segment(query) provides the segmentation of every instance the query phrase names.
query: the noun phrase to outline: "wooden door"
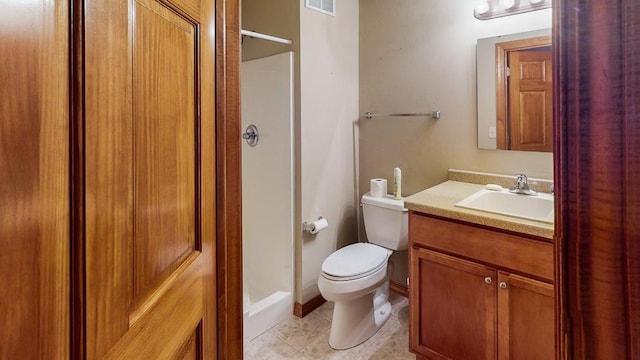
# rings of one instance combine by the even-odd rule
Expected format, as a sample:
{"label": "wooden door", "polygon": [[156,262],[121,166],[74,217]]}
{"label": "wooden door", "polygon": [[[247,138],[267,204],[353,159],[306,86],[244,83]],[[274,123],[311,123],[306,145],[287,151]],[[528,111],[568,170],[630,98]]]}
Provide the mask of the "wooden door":
{"label": "wooden door", "polygon": [[69,74],[68,66],[69,12],[68,2],[59,2],[0,0],[0,145],[0,325],[0,359],[69,359],[69,226],[70,218],[69,195]]}
{"label": "wooden door", "polygon": [[415,285],[410,286],[410,349],[416,353],[432,359],[496,359],[496,270],[481,265],[413,246],[410,250],[410,282]]}
{"label": "wooden door", "polygon": [[214,5],[212,0],[84,0],[84,58],[82,62],[84,79],[84,138],[79,140],[83,159],[78,162],[83,177],[79,207],[84,207],[84,235],[76,250],[85,254],[79,258],[77,294],[84,306],[84,316],[80,310],[73,321],[83,330],[73,336],[80,346],[76,351],[90,359],[106,358],[137,359],[214,358],[216,354],[215,300],[215,76]]}
{"label": "wooden door", "polygon": [[555,334],[554,322],[555,310],[554,289],[553,285],[516,275],[498,272],[498,359],[503,360],[513,359],[538,360],[553,359],[555,355]]}
{"label": "wooden door", "polygon": [[509,115],[507,123],[509,136],[508,149],[515,150],[553,152],[553,111],[551,50],[546,51],[515,51],[509,52],[508,59],[510,74],[508,78],[509,93],[508,98],[508,111]]}

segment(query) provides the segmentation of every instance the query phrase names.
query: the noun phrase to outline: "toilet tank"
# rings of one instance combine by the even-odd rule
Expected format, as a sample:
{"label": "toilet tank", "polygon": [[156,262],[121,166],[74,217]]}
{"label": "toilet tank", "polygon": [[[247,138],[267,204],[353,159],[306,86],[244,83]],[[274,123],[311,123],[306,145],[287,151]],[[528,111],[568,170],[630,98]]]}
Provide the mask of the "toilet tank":
{"label": "toilet tank", "polygon": [[373,197],[367,192],[362,198],[363,215],[366,233],[369,242],[386,248],[392,250],[406,250],[408,247],[408,211],[404,206],[404,199],[396,200],[390,195],[384,198],[379,198]]}

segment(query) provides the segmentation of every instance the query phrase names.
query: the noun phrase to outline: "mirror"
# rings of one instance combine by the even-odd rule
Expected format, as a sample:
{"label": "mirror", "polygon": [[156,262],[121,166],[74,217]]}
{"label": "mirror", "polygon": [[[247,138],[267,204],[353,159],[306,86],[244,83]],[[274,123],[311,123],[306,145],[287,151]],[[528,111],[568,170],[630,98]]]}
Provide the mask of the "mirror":
{"label": "mirror", "polygon": [[538,30],[477,40],[477,73],[478,149],[492,149],[552,152],[552,101],[551,29]]}

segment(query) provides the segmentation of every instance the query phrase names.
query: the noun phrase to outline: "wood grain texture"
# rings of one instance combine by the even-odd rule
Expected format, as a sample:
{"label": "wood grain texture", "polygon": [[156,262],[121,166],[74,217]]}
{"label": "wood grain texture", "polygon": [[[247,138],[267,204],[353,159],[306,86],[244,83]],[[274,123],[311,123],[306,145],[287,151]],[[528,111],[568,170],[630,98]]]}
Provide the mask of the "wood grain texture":
{"label": "wood grain texture", "polygon": [[526,39],[499,43],[496,44],[496,113],[497,149],[508,149],[508,144],[507,140],[509,133],[508,85],[507,75],[508,59],[509,52],[542,47],[551,46],[553,40],[550,35]]}
{"label": "wood grain texture", "polygon": [[[221,359],[218,355],[218,314],[216,305],[218,288],[217,265],[217,243],[225,239],[217,239],[217,227],[218,219],[222,214],[217,212],[217,201],[222,189],[217,187],[217,177],[226,175],[217,173],[216,161],[217,157],[217,149],[216,145],[221,139],[222,135],[215,132],[218,121],[217,108],[223,106],[220,102],[217,95],[221,90],[216,77],[217,64],[222,61],[217,52],[218,41],[224,41],[224,37],[218,38],[216,29],[218,12],[217,5],[219,1],[200,0],[200,28],[204,30],[200,32],[198,45],[201,58],[198,74],[199,103],[197,109],[200,115],[199,132],[199,140],[201,147],[198,154],[200,166],[200,177],[197,182],[200,192],[199,205],[201,218],[200,225],[200,248],[204,257],[202,278],[204,290],[204,312],[201,326],[201,351],[198,355],[198,359],[206,360]],[[222,291],[227,291],[223,286]],[[235,80],[239,83],[239,78]]]}
{"label": "wood grain texture", "polygon": [[241,159],[240,82],[240,3],[236,0],[216,1],[216,75],[217,120],[216,125],[216,143],[217,194],[218,198],[217,211],[219,215],[217,219],[217,271],[218,297],[217,301],[218,321],[218,359],[239,359],[243,357],[242,328],[242,264]]}
{"label": "wood grain texture", "polygon": [[[496,273],[495,269],[428,250],[410,246],[410,278],[414,285],[410,289],[410,350],[431,359],[496,359]],[[492,279],[490,283],[485,282],[486,278]]]}
{"label": "wood grain texture", "polygon": [[625,81],[624,107],[623,114],[624,133],[623,142],[623,188],[629,190],[624,193],[622,218],[624,219],[624,266],[623,275],[625,286],[625,304],[627,337],[629,346],[627,352],[632,359],[640,359],[640,192],[634,191],[638,184],[637,174],[640,170],[640,128],[640,114],[636,107],[640,102],[640,51],[640,25],[637,20],[640,16],[640,3],[631,1],[625,1],[623,14],[624,32],[622,36],[625,45],[623,50]]}
{"label": "wood grain texture", "polygon": [[510,137],[509,150],[553,152],[553,125],[552,66],[551,49],[547,51],[513,51],[508,54],[511,72],[509,79],[509,131]]}
{"label": "wood grain texture", "polygon": [[70,106],[69,83],[69,4],[65,2],[20,2],[1,0],[0,5],[0,52],[2,59],[0,70],[0,155],[0,269],[2,276],[0,284],[0,359],[45,359],[69,357],[70,306],[69,263],[70,208],[69,203],[69,110]]}
{"label": "wood grain texture", "polygon": [[559,295],[563,300],[558,302],[558,327],[565,330],[559,336],[562,340],[567,333],[571,338],[567,353],[571,358],[616,359],[640,359],[640,353],[640,249],[640,195],[637,190],[637,175],[640,168],[640,124],[637,106],[640,101],[640,29],[637,20],[640,15],[640,2],[629,0],[597,3],[574,0],[564,0],[553,4],[558,12],[556,38],[560,48],[556,53],[557,65],[555,74],[561,76],[556,97],[557,134],[556,140],[558,152],[555,156],[559,222],[558,232],[558,280],[562,285]]}
{"label": "wood grain texture", "polygon": [[145,313],[144,317],[133,325],[127,332],[110,350],[103,359],[172,359],[176,357],[190,340],[202,318],[204,289],[201,274],[203,270],[204,258],[198,255],[189,258],[194,261],[186,261],[177,269],[175,278],[171,279],[173,283],[167,292],[158,295],[158,299],[154,303],[154,309]]}
{"label": "wood grain texture", "polygon": [[460,256],[490,265],[499,267],[547,281],[553,281],[553,246],[549,243],[503,232],[485,229],[473,225],[453,222],[424,215],[420,215],[412,212],[409,221],[410,243]]}
{"label": "wood grain texture", "polygon": [[[186,10],[156,0],[85,1],[84,33],[86,41],[84,79],[85,109],[85,180],[84,195],[86,200],[85,268],[76,270],[86,274],[86,314],[84,328],[86,336],[86,358],[141,358],[158,359],[182,357],[213,359],[217,354],[215,297],[216,285],[215,251],[216,239],[215,107],[215,48],[212,40],[215,17],[213,1],[202,1],[198,16],[190,16]],[[203,19],[203,23],[194,23],[194,18]]]}
{"label": "wood grain texture", "polygon": [[133,265],[130,251],[134,233],[133,212],[133,139],[132,62],[132,39],[128,31],[128,0],[116,0],[108,5],[100,1],[86,1],[85,6],[85,89],[85,146],[84,150],[85,164],[85,237],[81,245],[85,250],[85,269],[77,269],[78,272],[86,271],[86,305],[86,359],[102,358],[129,328],[129,311],[133,297],[133,281],[130,272]]}
{"label": "wood grain texture", "polygon": [[[132,321],[132,327],[128,330],[133,278],[131,250],[133,227],[133,141],[132,32],[130,12],[132,1],[1,2],[0,51],[7,55],[0,71],[0,78],[5,86],[0,89],[0,114],[3,120],[0,145],[3,167],[0,177],[0,236],[2,247],[0,267],[4,272],[0,301],[0,317],[4,325],[0,335],[0,359],[35,359],[96,358],[110,350],[110,356],[129,358],[173,358],[176,354],[185,358],[210,359],[216,357],[215,301],[216,297],[215,250],[216,243],[215,116],[214,1],[185,1],[198,5],[203,12],[194,17],[204,19],[199,28],[204,32],[196,46],[204,58],[202,66],[193,72],[202,78],[193,83],[193,98],[202,91],[204,105],[193,106],[193,111],[206,119],[190,130],[195,139],[207,138],[198,149],[190,148],[194,163],[204,162],[198,179],[194,179],[193,207],[201,211],[204,225],[199,228],[201,253],[193,252],[143,304],[152,304]],[[204,200],[195,199],[195,191],[200,191]],[[150,329],[162,334],[149,336]],[[174,6],[170,14],[180,13]]]}
{"label": "wood grain texture", "polygon": [[[553,285],[530,278],[532,276],[549,282],[553,277],[553,261],[552,244],[458,222],[453,222],[411,212],[409,222],[410,260],[410,350],[429,358],[438,359],[494,358],[505,359],[546,359],[555,357],[554,336],[554,324],[555,306]],[[489,310],[468,299],[473,297],[476,301],[491,296],[494,314],[489,322]],[[478,283],[489,278],[491,293],[485,293]],[[482,350],[479,339],[490,339],[493,347]],[[479,320],[483,320],[486,326],[481,328]],[[519,271],[520,275],[510,272]]]}
{"label": "wood grain texture", "polygon": [[[553,285],[537,281],[525,277],[498,271],[498,359],[502,360],[515,359],[553,359],[555,354],[554,337],[554,324],[555,306]],[[504,282],[505,288],[500,287]]]}
{"label": "wood grain texture", "polygon": [[174,7],[181,10],[190,17],[197,22],[204,20],[201,14],[202,6],[207,6],[207,3],[203,4],[201,0],[159,0],[166,4],[170,7]]}
{"label": "wood grain texture", "polygon": [[198,360],[198,341],[199,335],[195,332],[191,337],[187,342],[187,343],[179,353],[176,359],[185,360]]}
{"label": "wood grain texture", "polygon": [[195,152],[200,146],[196,138],[197,118],[195,114],[196,53],[196,37],[195,26],[163,6],[151,1],[137,1],[135,16],[133,79],[134,121],[133,130],[134,156],[134,219],[135,237],[133,262],[135,266],[134,290],[136,297],[143,297],[178,266],[191,251],[198,250],[196,235],[199,220],[196,213],[196,197],[200,195],[196,188],[197,166]]}

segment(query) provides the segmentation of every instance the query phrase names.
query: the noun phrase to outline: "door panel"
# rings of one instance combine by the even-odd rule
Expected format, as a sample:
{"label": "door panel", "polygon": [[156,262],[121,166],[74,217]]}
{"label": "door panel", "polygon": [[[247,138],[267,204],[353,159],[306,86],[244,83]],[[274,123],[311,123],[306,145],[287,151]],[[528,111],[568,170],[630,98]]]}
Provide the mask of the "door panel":
{"label": "door panel", "polygon": [[187,342],[185,346],[179,353],[176,359],[183,360],[197,360],[197,351],[198,347],[197,340],[199,336],[196,331]]}
{"label": "door panel", "polygon": [[513,51],[509,53],[509,67],[511,71],[509,78],[509,97],[508,101],[509,113],[509,149],[514,150],[543,151],[549,152],[553,151],[553,111],[551,50],[547,51]]}
{"label": "door panel", "polygon": [[140,359],[215,358],[215,308],[215,162],[215,132],[214,50],[213,30],[215,15],[212,1],[96,0],[85,2],[85,110],[86,288],[86,358]]}
{"label": "door panel", "polygon": [[411,350],[430,358],[439,359],[495,359],[496,349],[496,305],[495,270],[482,265],[423,249],[411,248],[411,282],[419,285],[410,289],[410,300],[416,305],[411,307],[411,332],[410,344]]}
{"label": "door panel", "polygon": [[69,198],[69,103],[69,4],[63,0],[55,2],[0,0],[0,52],[2,59],[0,70],[0,186],[0,339],[0,359],[69,359],[69,260],[70,213]]}
{"label": "door panel", "polygon": [[196,250],[196,194],[196,150],[199,146],[196,137],[197,120],[195,116],[196,50],[196,30],[194,25],[153,0],[137,1],[135,9],[136,23],[134,34],[134,121],[134,187],[135,237],[134,254],[135,274],[134,285],[136,297],[144,295],[146,291],[151,290],[180,264],[191,252]]}
{"label": "door panel", "polygon": [[[104,358],[109,359],[171,359],[176,358],[188,343],[194,333],[199,334],[197,330],[203,315],[203,284],[200,273],[200,266],[195,263],[201,255],[192,256],[191,261],[186,261],[175,273],[176,277],[169,280],[148,303],[142,305],[137,311],[140,315],[132,318],[131,326]],[[198,336],[196,343],[202,341]],[[200,354],[201,347],[195,351]]]}
{"label": "door panel", "polygon": [[181,9],[191,17],[196,19],[200,19],[200,16],[202,4],[202,0],[165,0],[166,3],[170,5],[174,5],[178,8]]}
{"label": "door panel", "polygon": [[554,340],[554,327],[555,305],[553,285],[541,282],[517,275],[499,272],[498,308],[499,346],[498,351],[499,359],[553,359],[555,351]]}

